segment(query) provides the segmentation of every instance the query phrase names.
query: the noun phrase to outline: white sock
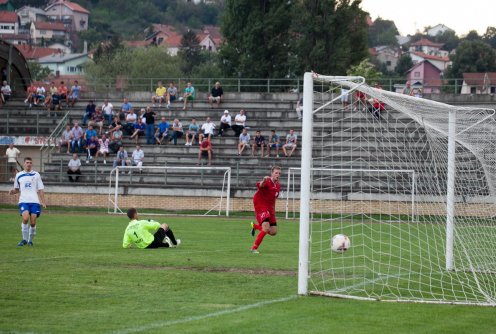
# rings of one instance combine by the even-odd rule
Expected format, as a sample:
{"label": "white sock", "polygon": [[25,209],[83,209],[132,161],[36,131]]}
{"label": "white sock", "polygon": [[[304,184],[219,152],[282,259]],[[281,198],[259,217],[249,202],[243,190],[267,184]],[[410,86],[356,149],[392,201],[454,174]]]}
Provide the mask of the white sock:
{"label": "white sock", "polygon": [[29,225],[27,224],[21,223],[22,239],[27,241],[28,240],[29,232]]}
{"label": "white sock", "polygon": [[30,226],[29,231],[29,241],[32,242],[34,238],[34,237],[36,234],[36,226]]}

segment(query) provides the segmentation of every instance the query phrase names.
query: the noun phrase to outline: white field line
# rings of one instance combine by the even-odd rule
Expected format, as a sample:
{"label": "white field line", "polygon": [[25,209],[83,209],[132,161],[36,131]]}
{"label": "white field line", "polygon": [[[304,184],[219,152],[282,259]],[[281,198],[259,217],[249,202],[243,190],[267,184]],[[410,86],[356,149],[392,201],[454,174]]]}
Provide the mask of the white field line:
{"label": "white field line", "polygon": [[284,302],[296,299],[299,296],[295,295],[290,295],[292,296],[277,299],[269,300],[247,305],[215,312],[197,316],[188,317],[176,320],[165,321],[147,324],[139,327],[129,328],[121,330],[110,332],[113,334],[123,334],[143,332],[151,330],[168,326],[187,323],[225,315],[240,312],[251,309],[259,307],[276,303]]}

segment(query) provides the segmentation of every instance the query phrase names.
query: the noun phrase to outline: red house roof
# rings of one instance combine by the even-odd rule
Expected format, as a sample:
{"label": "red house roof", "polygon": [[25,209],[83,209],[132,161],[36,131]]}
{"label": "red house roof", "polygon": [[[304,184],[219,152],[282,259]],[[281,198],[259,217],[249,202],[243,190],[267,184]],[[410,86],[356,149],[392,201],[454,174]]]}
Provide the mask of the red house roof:
{"label": "red house roof", "polygon": [[411,46],[428,46],[440,48],[444,45],[441,43],[435,43],[425,38],[421,38],[420,40],[416,42],[411,44]]}
{"label": "red house roof", "polygon": [[47,10],[52,7],[58,5],[64,5],[70,9],[74,12],[79,12],[87,14],[90,14],[90,12],[86,9],[79,5],[79,4],[68,1],[62,0],[57,1],[59,2],[54,3],[46,8],[46,10]]}
{"label": "red house roof", "polygon": [[485,73],[463,73],[463,77],[466,84],[470,86],[477,86],[492,85],[496,84],[496,72],[487,72]]}
{"label": "red house roof", "polygon": [[432,55],[427,54],[420,52],[410,52],[413,54],[423,58],[427,60],[435,60],[439,61],[448,62],[450,61],[449,57],[443,57]]}
{"label": "red house roof", "polygon": [[39,59],[40,58],[51,55],[58,52],[58,50],[56,49],[41,47],[37,47],[30,45],[15,45],[15,46],[27,60]]}
{"label": "red house roof", "polygon": [[47,30],[62,31],[66,31],[66,28],[63,23],[59,22],[46,22],[36,21],[34,22],[33,22],[36,29],[41,30]]}
{"label": "red house roof", "polygon": [[180,47],[181,45],[181,43],[182,35],[173,35],[165,40],[165,42],[168,46],[173,47]]}
{"label": "red house roof", "polygon": [[18,17],[16,13],[15,12],[1,11],[0,12],[0,22],[5,23],[16,23],[18,19]]}

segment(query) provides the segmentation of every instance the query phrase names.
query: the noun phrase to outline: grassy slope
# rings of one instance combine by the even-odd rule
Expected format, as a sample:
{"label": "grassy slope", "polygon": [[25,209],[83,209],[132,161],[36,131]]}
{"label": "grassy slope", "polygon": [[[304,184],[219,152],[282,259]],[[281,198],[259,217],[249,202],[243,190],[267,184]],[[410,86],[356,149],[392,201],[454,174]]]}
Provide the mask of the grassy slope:
{"label": "grassy slope", "polygon": [[15,247],[20,235],[19,217],[10,213],[0,215],[0,287],[0,331],[59,333],[73,332],[82,333],[163,333],[165,328],[176,333],[214,332],[219,333],[282,333],[326,333],[338,331],[349,333],[427,333],[489,333],[495,329],[494,308],[480,307],[363,302],[316,297],[297,298],[255,307],[246,307],[260,302],[295,296],[297,284],[297,223],[280,223],[280,234],[274,238],[267,238],[261,248],[262,254],[255,256],[247,251],[252,241],[248,226],[249,220],[233,219],[177,217],[157,219],[170,223],[177,236],[184,241],[179,249],[145,250],[121,250],[121,237],[127,221],[124,217],[52,214],[41,216],[35,248]]}

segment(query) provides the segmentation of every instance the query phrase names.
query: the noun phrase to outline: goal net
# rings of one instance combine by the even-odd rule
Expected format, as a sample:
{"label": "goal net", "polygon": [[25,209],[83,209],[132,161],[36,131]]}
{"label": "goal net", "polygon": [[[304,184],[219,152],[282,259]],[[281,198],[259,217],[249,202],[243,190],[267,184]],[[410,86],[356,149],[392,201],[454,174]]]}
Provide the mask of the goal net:
{"label": "goal net", "polygon": [[[334,77],[306,73],[304,82],[302,157],[301,170],[295,170],[287,185],[292,184],[292,198],[287,205],[289,213],[299,204],[300,228],[299,293],[372,300],[496,305],[496,138],[495,110],[472,107],[460,107],[391,92],[367,85],[361,77]],[[342,254],[331,251],[331,238],[337,234],[344,234],[350,237],[351,247]]]}
{"label": "goal net", "polygon": [[139,167],[127,166],[115,168],[110,172],[108,194],[108,213],[122,214],[126,212],[128,208],[133,207],[141,208],[140,214],[147,215],[173,213],[181,213],[195,215],[229,215],[231,204],[230,194],[231,176],[231,167],[207,167],[155,166],[145,166]]}

